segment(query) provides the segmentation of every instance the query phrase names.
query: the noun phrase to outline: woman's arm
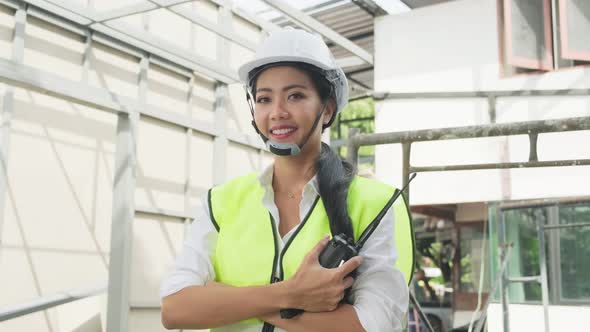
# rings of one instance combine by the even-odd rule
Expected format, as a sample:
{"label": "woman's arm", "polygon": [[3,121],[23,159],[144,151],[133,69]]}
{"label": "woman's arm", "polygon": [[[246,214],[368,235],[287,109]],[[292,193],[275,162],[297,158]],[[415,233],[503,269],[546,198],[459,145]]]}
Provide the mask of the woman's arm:
{"label": "woman's arm", "polygon": [[315,246],[305,258],[295,275],[289,280],[269,285],[245,287],[231,287],[216,283],[209,283],[204,286],[190,286],[165,297],[162,302],[162,324],[169,329],[197,329],[208,328],[231,324],[244,319],[255,317],[260,317],[284,308],[300,308],[310,312],[334,310],[341,299],[345,289],[352,285],[353,279],[345,277],[360,265],[361,261],[360,257],[350,260],[337,269],[325,269],[319,264],[318,257],[328,241],[327,236]]}
{"label": "woman's arm", "polygon": [[290,332],[338,331],[341,332],[366,332],[359,320],[356,312],[353,306],[348,304],[340,304],[336,310],[324,312],[307,312],[290,319],[282,319],[279,313],[273,313],[261,316],[261,319],[275,326]]}
{"label": "woman's arm", "polygon": [[288,292],[280,282],[272,285],[245,287],[224,287],[217,284],[210,284],[203,286],[191,286],[164,298],[162,302],[162,323],[166,329],[203,329],[222,326],[253,317],[261,316],[270,312],[277,312],[282,308],[288,307]]}

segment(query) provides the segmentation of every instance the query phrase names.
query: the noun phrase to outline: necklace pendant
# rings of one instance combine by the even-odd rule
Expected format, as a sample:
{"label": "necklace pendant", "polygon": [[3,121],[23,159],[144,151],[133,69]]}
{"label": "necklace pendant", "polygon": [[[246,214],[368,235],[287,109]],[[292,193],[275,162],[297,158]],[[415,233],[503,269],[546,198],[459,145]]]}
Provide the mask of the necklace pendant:
{"label": "necklace pendant", "polygon": [[292,192],[288,192],[288,196],[290,199],[294,199],[295,197],[295,196]]}

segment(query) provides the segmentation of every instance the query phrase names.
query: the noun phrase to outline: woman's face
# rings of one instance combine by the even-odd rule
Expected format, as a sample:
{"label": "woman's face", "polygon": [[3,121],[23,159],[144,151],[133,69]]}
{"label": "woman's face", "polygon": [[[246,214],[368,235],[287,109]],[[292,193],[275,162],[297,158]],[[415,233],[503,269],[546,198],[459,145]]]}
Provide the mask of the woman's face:
{"label": "woman's face", "polygon": [[[276,142],[301,144],[311,129],[318,113],[324,106],[317,91],[310,77],[305,71],[289,66],[277,66],[265,70],[258,76],[256,84],[254,118],[259,129],[266,137]],[[333,103],[329,102],[317,126],[306,145],[312,145],[315,141],[319,146],[322,125],[328,122],[334,110]]]}

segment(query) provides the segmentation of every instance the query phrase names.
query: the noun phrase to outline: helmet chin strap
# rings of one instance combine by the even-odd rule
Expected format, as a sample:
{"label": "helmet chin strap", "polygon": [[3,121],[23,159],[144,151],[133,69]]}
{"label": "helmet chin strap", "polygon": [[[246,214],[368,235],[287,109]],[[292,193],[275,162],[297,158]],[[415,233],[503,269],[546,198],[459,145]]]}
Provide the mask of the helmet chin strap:
{"label": "helmet chin strap", "polygon": [[[315,119],[312,127],[307,135],[303,141],[300,145],[293,143],[284,143],[276,142],[271,140],[263,134],[261,132],[258,128],[254,120],[251,121],[252,125],[256,131],[258,133],[269,150],[271,152],[276,155],[281,156],[294,156],[299,154],[315,130],[318,124],[320,119],[326,108],[328,103],[325,103],[320,112],[318,112]],[[253,117],[253,111],[251,108],[252,115]],[[246,98],[250,98],[249,96]]]}

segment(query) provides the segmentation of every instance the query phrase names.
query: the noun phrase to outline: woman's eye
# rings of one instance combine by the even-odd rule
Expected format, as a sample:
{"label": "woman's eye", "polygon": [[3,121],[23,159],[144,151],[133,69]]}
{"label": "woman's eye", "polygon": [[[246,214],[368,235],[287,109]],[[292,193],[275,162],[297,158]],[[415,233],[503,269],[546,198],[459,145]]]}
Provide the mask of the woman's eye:
{"label": "woman's eye", "polygon": [[294,93],[289,96],[289,99],[294,100],[296,100],[304,98],[304,95],[301,93]]}
{"label": "woman's eye", "polygon": [[260,97],[256,99],[256,103],[265,103],[269,101],[269,98],[267,97]]}

